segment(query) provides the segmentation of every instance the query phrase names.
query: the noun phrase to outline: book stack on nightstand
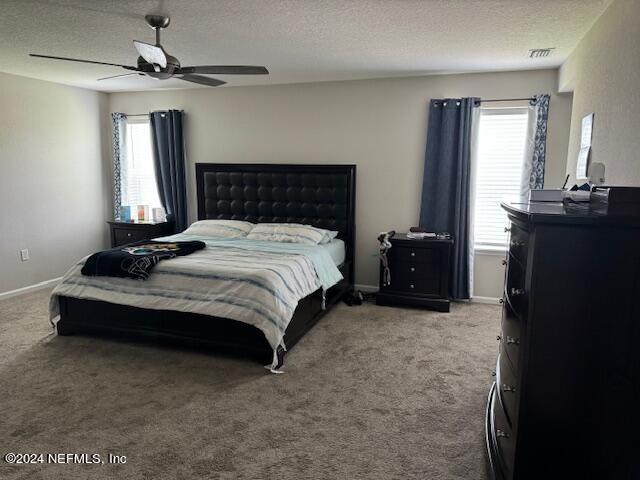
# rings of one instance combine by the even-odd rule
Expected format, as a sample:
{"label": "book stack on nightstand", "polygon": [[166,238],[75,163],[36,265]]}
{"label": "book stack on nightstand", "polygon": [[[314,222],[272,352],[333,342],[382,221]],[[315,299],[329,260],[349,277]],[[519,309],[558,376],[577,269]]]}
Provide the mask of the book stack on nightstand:
{"label": "book stack on nightstand", "polygon": [[391,240],[391,247],[387,253],[388,263],[390,271],[390,284],[384,285],[383,279],[383,267],[380,268],[380,289],[375,301],[379,305],[423,307],[445,312],[449,312],[450,304],[448,296],[450,260],[450,251],[454,240],[448,239],[427,238],[421,239],[409,239],[406,234],[396,234]]}
{"label": "book stack on nightstand", "polygon": [[111,244],[112,248],[123,245],[135,242],[173,234],[174,230],[173,222],[131,222],[109,221],[110,229]]}

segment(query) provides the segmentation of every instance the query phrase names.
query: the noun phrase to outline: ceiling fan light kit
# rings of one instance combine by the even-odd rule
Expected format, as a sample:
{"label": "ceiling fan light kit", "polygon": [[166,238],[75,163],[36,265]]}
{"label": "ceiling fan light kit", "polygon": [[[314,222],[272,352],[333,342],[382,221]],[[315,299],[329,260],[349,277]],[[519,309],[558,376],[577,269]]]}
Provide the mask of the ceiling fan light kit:
{"label": "ceiling fan light kit", "polygon": [[218,65],[181,67],[180,63],[177,58],[167,53],[160,43],[161,30],[169,26],[170,20],[169,16],[155,15],[145,15],[146,23],[155,31],[156,44],[154,45],[136,40],[132,41],[139,54],[136,67],[112,63],[37,54],[28,54],[32,57],[120,67],[130,71],[129,73],[104,77],[97,80],[105,80],[135,75],[144,75],[159,80],[165,80],[171,78],[175,78],[193,83],[214,87],[224,85],[225,81],[198,74],[237,75],[263,75],[269,73],[266,67],[262,66],[234,65]]}

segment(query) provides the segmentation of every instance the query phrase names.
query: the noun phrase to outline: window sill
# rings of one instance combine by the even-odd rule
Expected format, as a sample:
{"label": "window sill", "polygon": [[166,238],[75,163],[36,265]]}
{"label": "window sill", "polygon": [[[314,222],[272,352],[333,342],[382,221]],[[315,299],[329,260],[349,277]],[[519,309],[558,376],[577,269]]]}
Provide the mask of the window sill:
{"label": "window sill", "polygon": [[474,254],[478,255],[497,256],[504,257],[507,252],[506,246],[488,246],[480,246],[474,247]]}

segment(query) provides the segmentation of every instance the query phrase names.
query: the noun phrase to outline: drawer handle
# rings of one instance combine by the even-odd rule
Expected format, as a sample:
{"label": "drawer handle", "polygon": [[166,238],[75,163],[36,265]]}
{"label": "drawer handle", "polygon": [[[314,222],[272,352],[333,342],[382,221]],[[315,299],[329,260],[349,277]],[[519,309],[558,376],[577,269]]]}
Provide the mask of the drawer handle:
{"label": "drawer handle", "polygon": [[516,391],[516,387],[503,384],[502,388],[504,392],[508,392],[515,393]]}
{"label": "drawer handle", "polygon": [[410,284],[410,288],[413,289],[414,289],[414,284]]}
{"label": "drawer handle", "polygon": [[504,230],[505,233],[507,233],[511,232],[511,228],[509,227],[505,227]]}
{"label": "drawer handle", "polygon": [[415,252],[412,251],[410,254],[411,257],[415,257]]}
{"label": "drawer handle", "polygon": [[519,345],[520,343],[520,339],[518,338],[511,337],[507,336],[506,339],[506,343],[508,344]]}
{"label": "drawer handle", "polygon": [[508,433],[504,432],[503,431],[498,429],[497,431],[496,429],[496,437],[507,438],[511,437],[510,436]]}
{"label": "drawer handle", "polygon": [[523,241],[513,240],[509,244],[513,247],[524,247],[526,244],[527,243]]}
{"label": "drawer handle", "polygon": [[501,298],[497,301],[501,304],[504,304],[504,298]]}
{"label": "drawer handle", "polygon": [[502,265],[505,266],[507,265],[507,260],[505,259],[504,258],[501,262]]}
{"label": "drawer handle", "polygon": [[415,272],[415,267],[410,267],[410,271],[413,272]]}
{"label": "drawer handle", "polygon": [[515,297],[516,296],[520,296],[525,294],[525,290],[523,289],[511,288],[511,296]]}

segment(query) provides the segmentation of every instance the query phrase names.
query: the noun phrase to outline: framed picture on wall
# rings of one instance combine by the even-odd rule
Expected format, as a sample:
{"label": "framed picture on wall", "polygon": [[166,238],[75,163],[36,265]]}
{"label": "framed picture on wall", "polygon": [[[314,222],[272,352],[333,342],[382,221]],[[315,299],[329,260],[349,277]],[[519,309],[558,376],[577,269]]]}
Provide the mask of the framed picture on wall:
{"label": "framed picture on wall", "polygon": [[593,126],[594,112],[582,118],[581,146],[580,146],[576,168],[576,179],[588,179],[588,167],[592,141]]}

